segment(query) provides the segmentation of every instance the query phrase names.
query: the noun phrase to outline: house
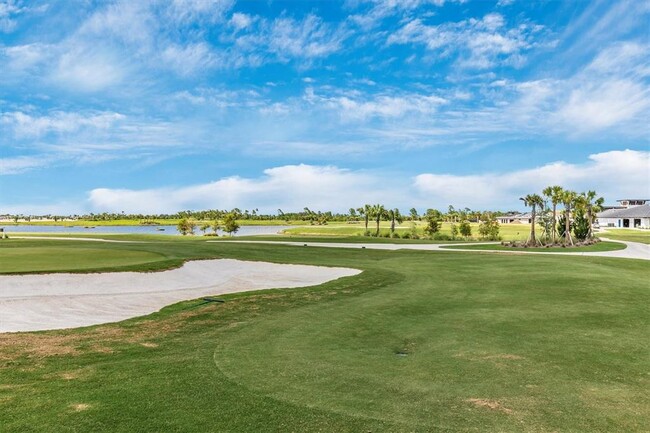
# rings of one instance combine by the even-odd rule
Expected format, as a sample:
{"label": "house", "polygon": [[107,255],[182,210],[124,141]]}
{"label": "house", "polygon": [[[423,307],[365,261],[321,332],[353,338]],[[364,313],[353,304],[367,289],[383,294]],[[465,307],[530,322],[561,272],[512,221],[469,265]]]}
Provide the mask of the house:
{"label": "house", "polygon": [[617,201],[621,204],[618,206],[609,208],[597,214],[597,219],[599,227],[641,228],[650,229],[650,208],[649,199],[622,199]]}
{"label": "house", "polygon": [[517,214],[505,215],[497,217],[497,221],[501,224],[530,224],[532,219],[531,213],[524,213],[522,214]]}

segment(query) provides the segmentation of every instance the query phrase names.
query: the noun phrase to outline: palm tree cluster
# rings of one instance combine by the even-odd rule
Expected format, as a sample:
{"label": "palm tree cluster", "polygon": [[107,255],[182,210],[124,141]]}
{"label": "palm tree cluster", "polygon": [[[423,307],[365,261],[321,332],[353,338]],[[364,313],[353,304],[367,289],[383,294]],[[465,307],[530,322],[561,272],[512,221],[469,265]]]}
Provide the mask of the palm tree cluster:
{"label": "palm tree cluster", "polygon": [[[575,244],[572,234],[572,230],[577,240],[581,241],[594,239],[593,226],[596,214],[601,211],[604,201],[603,197],[598,197],[595,191],[590,191],[578,193],[556,185],[544,188],[541,195],[534,193],[520,198],[526,206],[531,207],[531,224],[530,235],[525,245],[535,246],[561,243],[566,246]],[[542,237],[537,237],[536,230],[538,211],[542,215],[541,219],[544,229]],[[563,214],[558,218],[558,204],[563,204]]]}

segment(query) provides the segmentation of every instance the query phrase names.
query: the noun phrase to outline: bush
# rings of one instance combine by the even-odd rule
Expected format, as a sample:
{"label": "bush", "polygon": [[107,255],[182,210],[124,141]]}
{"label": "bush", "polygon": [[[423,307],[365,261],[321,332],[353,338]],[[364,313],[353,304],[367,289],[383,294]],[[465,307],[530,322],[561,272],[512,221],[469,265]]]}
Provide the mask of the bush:
{"label": "bush", "polygon": [[589,231],[589,223],[586,218],[583,211],[578,211],[575,216],[573,223],[573,232],[577,240],[581,241],[586,239],[588,235]]}
{"label": "bush", "polygon": [[[558,219],[557,228],[558,236],[560,239],[565,237],[565,230],[566,218],[564,214],[562,214]],[[573,224],[571,221],[569,226],[570,232],[573,228]]]}
{"label": "bush", "polygon": [[460,222],[459,227],[459,231],[462,236],[466,237],[470,237],[472,233],[471,231],[471,227],[469,221],[465,220],[464,220]]}
{"label": "bush", "polygon": [[456,239],[458,237],[459,233],[457,225],[452,223],[451,226],[451,235],[452,239]]}
{"label": "bush", "polygon": [[411,239],[411,233],[409,232],[404,232],[401,234],[401,238],[404,239]]}
{"label": "bush", "polygon": [[479,233],[482,238],[495,241],[500,239],[499,234],[500,227],[499,222],[491,218],[481,221],[479,225]]}
{"label": "bush", "polygon": [[432,240],[445,241],[450,241],[454,239],[449,235],[441,233],[436,233],[432,237],[431,236]]}

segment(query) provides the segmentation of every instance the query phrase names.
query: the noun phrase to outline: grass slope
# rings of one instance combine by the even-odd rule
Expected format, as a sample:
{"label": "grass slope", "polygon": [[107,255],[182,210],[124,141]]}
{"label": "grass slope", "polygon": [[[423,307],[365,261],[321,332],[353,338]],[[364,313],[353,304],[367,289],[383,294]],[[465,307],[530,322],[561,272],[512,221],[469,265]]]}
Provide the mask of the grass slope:
{"label": "grass slope", "polygon": [[[151,316],[114,324],[69,331],[0,335],[0,424],[6,432],[141,431],[314,431],[575,432],[644,431],[650,416],[647,306],[650,296],[647,277],[650,265],[643,261],[557,256],[501,256],[456,252],[432,253],[409,251],[394,252],[195,242],[153,242],[146,244],[104,244],[91,247],[106,251],[146,251],[160,256],[160,264],[177,263],[186,258],[220,257],[361,268],[365,273],[312,288],[270,291],[227,296],[224,304],[179,303]],[[10,240],[13,249],[40,249],[43,257],[54,248],[88,248],[87,242]]]}
{"label": "grass slope", "polygon": [[613,230],[608,230],[598,233],[598,236],[605,237],[611,239],[625,241],[638,242],[648,244],[650,244],[650,230],[621,229],[617,229]]}

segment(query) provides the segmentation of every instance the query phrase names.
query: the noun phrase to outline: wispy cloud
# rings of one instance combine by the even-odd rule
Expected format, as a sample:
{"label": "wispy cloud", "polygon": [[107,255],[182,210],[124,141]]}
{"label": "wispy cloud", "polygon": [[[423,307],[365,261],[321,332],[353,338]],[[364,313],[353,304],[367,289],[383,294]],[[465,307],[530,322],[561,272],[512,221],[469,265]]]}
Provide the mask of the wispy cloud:
{"label": "wispy cloud", "polygon": [[0,113],[0,125],[4,125],[18,138],[27,138],[40,137],[49,133],[53,133],[58,134],[76,132],[83,128],[107,129],[126,117],[120,113],[108,112],[86,114],[62,112],[57,111],[48,115],[40,116],[33,116],[19,111],[13,112]]}
{"label": "wispy cloud", "polygon": [[524,53],[536,44],[533,36],[543,30],[543,26],[529,23],[523,23],[513,27],[507,27],[504,17],[497,13],[491,13],[478,20],[473,18],[453,23],[446,23],[438,25],[428,25],[420,18],[412,19],[398,30],[390,35],[387,40],[387,44],[417,44],[425,46],[427,50],[438,53],[439,58],[444,58],[452,54],[458,55],[457,65],[470,68],[485,69],[498,64],[502,65],[519,66],[524,62]]}
{"label": "wispy cloud", "polygon": [[11,175],[20,174],[36,168],[48,165],[51,161],[48,159],[43,157],[23,156],[18,157],[0,158],[0,175]]}

